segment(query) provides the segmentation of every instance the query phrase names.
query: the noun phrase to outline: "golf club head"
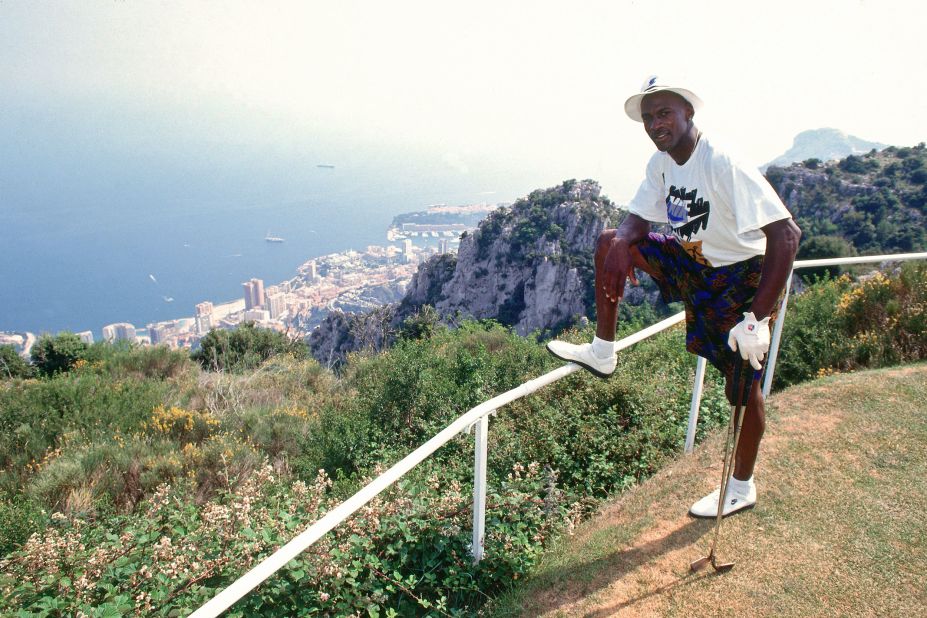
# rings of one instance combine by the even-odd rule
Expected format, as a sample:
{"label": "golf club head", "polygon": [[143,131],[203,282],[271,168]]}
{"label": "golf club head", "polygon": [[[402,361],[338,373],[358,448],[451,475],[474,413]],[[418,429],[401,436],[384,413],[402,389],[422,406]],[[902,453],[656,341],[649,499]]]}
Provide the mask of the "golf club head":
{"label": "golf club head", "polygon": [[711,562],[710,558],[707,556],[694,561],[690,565],[690,570],[693,572],[697,572],[703,570]]}

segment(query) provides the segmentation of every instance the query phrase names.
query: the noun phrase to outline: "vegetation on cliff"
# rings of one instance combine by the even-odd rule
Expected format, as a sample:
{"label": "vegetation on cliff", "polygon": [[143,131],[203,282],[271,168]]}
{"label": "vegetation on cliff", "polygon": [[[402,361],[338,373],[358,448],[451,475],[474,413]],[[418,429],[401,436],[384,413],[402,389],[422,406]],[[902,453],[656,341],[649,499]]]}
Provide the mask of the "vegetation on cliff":
{"label": "vegetation on cliff", "polygon": [[810,259],[860,254],[869,255],[927,250],[927,149],[923,143],[911,148],[891,147],[859,156],[853,155],[839,161],[825,163],[813,158],[786,168],[771,167],[767,171],[767,177],[784,201],[804,233],[799,258]]}

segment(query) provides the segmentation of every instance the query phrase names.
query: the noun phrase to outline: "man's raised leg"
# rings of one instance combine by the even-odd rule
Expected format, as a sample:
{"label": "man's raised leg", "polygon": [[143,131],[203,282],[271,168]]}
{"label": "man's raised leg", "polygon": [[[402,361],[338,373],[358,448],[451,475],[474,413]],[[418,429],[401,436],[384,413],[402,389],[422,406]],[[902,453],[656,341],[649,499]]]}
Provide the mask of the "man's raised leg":
{"label": "man's raised leg", "polygon": [[[598,238],[594,257],[595,269],[595,297],[597,317],[596,335],[592,343],[579,345],[556,340],[548,343],[547,348],[550,353],[560,359],[578,364],[599,377],[608,377],[614,370],[617,363],[614,342],[617,323],[618,306],[622,297],[626,278],[633,275],[633,267],[650,270],[637,248],[618,238],[618,230],[605,230]],[[616,278],[614,272],[610,272],[606,262],[618,263],[622,275]]]}

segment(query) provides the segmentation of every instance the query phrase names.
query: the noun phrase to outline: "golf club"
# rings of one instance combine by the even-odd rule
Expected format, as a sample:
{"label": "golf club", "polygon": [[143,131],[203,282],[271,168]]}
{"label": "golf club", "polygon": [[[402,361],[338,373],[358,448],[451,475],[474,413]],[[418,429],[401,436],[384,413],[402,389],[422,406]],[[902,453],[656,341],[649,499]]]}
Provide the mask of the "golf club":
{"label": "golf club", "polygon": [[[747,401],[754,382],[754,371],[744,362],[734,368],[732,390],[735,395],[735,402],[732,406],[731,417],[725,441],[725,448],[722,469],[722,477],[716,518],[715,531],[709,554],[691,563],[690,570],[696,572],[701,570],[710,564],[716,572],[721,573],[729,571],[734,566],[735,562],[721,563],[717,562],[716,552],[728,484],[733,470]],[[734,445],[729,449],[731,441]]]}

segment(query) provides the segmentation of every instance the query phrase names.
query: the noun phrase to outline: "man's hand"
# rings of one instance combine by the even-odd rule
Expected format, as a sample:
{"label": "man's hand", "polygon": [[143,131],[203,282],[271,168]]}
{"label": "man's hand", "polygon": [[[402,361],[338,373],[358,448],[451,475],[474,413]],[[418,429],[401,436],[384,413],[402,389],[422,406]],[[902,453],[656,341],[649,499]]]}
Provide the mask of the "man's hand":
{"label": "man's hand", "polygon": [[603,291],[607,300],[612,303],[618,303],[623,297],[626,280],[629,277],[634,285],[638,284],[634,271],[632,258],[629,244],[622,238],[613,238],[609,250],[605,259],[603,271],[604,276]]}
{"label": "man's hand", "polygon": [[728,346],[735,352],[739,350],[741,357],[745,360],[749,360],[752,367],[757,370],[763,368],[761,362],[770,347],[769,316],[758,321],[752,312],[745,312],[743,320],[734,326],[730,331],[728,339]]}

